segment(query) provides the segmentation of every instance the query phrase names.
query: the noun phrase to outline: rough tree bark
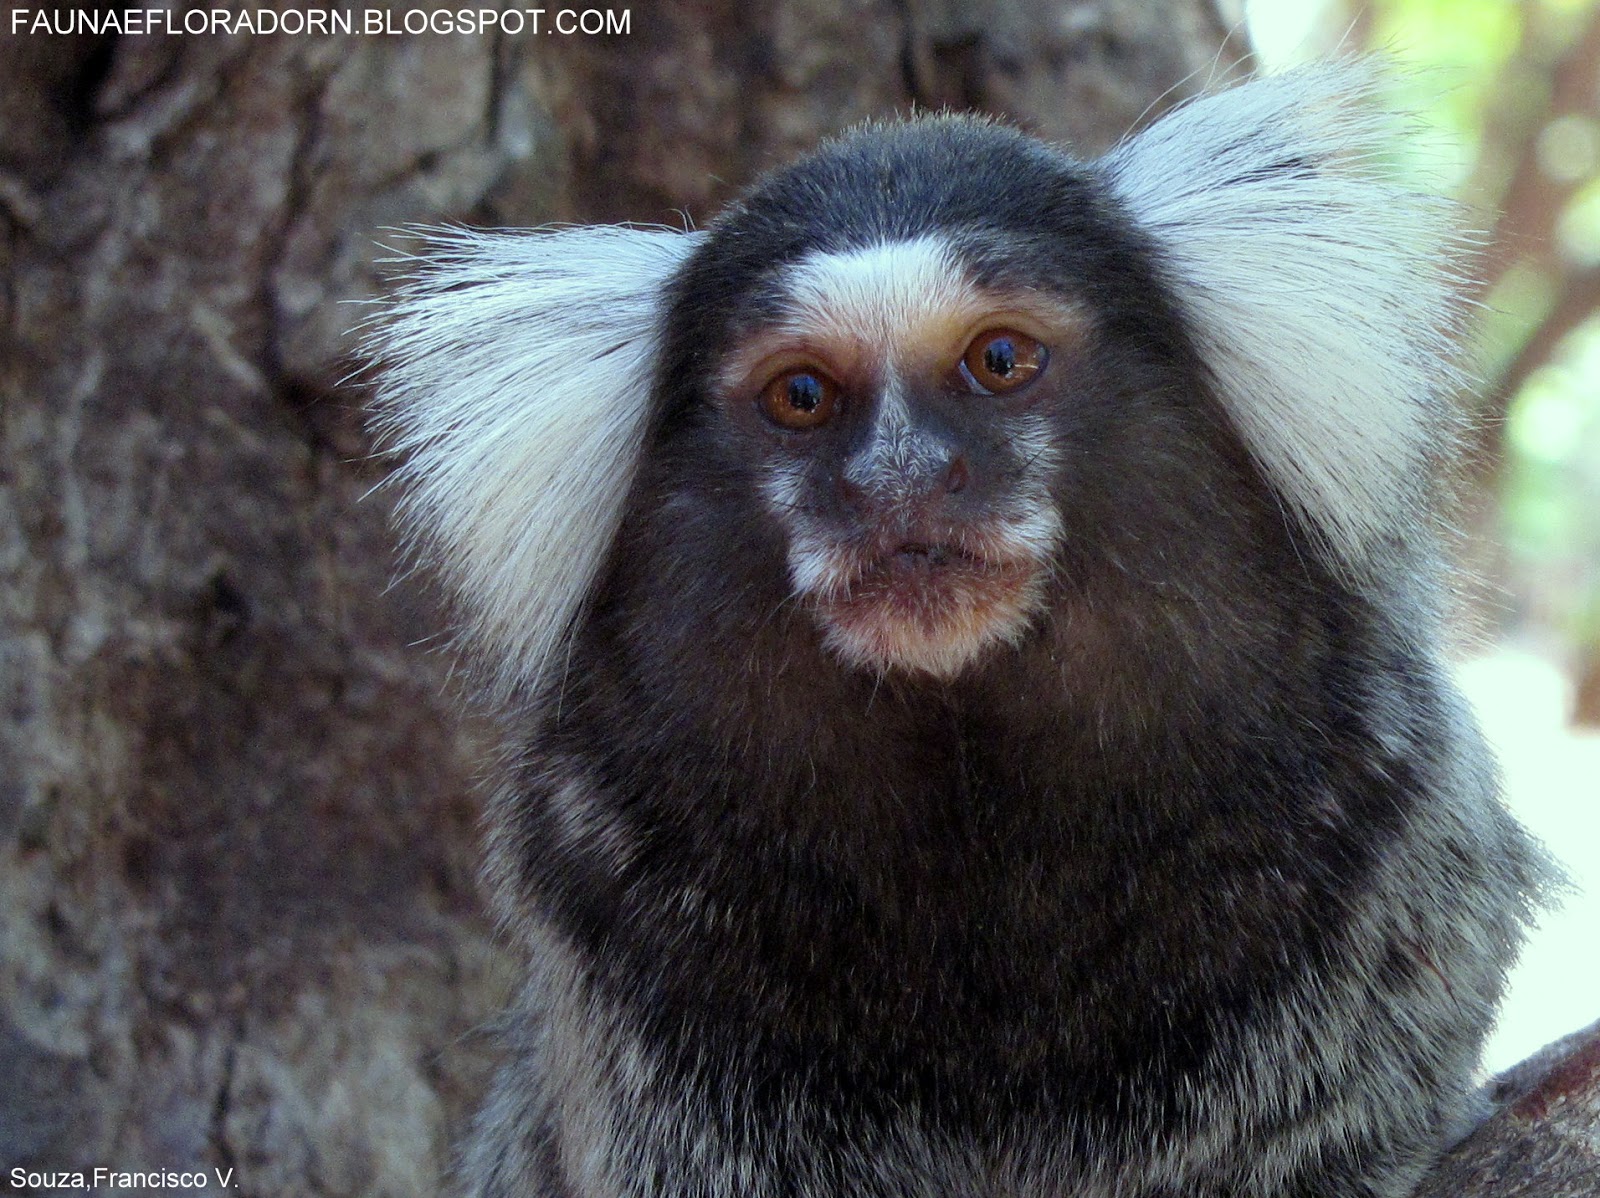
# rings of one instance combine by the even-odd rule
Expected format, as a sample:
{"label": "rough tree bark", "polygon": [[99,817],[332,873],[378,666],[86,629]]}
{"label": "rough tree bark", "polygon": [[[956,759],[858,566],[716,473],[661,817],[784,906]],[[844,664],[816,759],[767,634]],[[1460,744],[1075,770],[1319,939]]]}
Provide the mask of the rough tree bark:
{"label": "rough tree bark", "polygon": [[1499,1110],[1431,1173],[1414,1198],[1596,1198],[1600,1193],[1600,1027],[1598,1023],[1551,1045],[1498,1079],[1491,1089]]}
{"label": "rough tree bark", "polygon": [[384,228],[418,220],[527,225],[552,219],[700,219],[756,172],[852,121],[917,105],[986,107],[1093,150],[1238,59],[1209,0],[981,0],[789,0],[771,5],[667,0],[633,9],[627,36],[7,36],[0,53],[0,796],[0,1167],[33,1171],[234,1169],[232,1192],[249,1196],[435,1195],[493,1050],[483,1034],[515,975],[478,904],[473,773],[489,736],[449,698],[448,661],[428,648],[441,620],[426,593],[394,575],[381,462],[371,458],[346,332],[381,285],[375,265]]}

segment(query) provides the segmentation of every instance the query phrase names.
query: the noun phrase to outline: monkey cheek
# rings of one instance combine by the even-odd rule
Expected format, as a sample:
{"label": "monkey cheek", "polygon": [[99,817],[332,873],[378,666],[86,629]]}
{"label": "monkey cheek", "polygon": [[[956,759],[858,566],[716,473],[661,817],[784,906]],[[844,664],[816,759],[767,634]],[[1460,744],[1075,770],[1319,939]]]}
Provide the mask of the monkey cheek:
{"label": "monkey cheek", "polygon": [[953,678],[991,647],[1021,639],[1039,606],[1042,589],[1038,570],[1019,564],[999,566],[935,568],[910,574],[890,569],[862,578],[845,593],[816,599],[815,608],[826,646],[848,664],[878,672],[901,670],[945,680]]}

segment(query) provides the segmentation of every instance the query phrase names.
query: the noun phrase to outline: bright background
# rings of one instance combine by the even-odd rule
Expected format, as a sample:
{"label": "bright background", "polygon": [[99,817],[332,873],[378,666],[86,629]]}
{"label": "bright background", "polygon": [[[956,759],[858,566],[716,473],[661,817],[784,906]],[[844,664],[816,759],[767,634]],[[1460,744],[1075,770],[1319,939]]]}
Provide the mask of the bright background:
{"label": "bright background", "polygon": [[1557,1036],[1600,1019],[1600,0],[1247,0],[1251,37],[1269,69],[1344,51],[1382,50],[1404,65],[1400,99],[1429,129],[1418,165],[1467,203],[1484,235],[1478,359],[1482,468],[1467,481],[1468,568],[1486,581],[1465,615],[1472,632],[1462,653],[1461,678],[1502,758],[1510,804],[1567,867],[1576,888],[1559,910],[1545,916],[1516,974],[1487,1065],[1497,1071]]}

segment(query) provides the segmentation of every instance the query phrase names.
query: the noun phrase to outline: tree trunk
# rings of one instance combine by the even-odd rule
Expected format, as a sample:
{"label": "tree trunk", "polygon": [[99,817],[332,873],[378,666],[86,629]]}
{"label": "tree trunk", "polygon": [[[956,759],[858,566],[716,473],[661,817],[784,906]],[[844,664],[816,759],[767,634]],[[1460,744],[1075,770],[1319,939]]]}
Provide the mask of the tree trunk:
{"label": "tree trunk", "polygon": [[[1093,151],[1239,58],[1209,0],[788,1],[771,5],[675,0],[629,9],[629,31],[610,36],[10,34],[0,50],[0,199],[4,356],[0,376],[0,682],[0,1164],[12,1189],[49,1186],[10,1172],[232,1170],[231,1192],[251,1196],[436,1195],[494,1052],[484,1031],[517,976],[478,902],[475,772],[492,736],[450,697],[448,658],[431,650],[443,620],[429,592],[395,573],[382,462],[371,457],[348,330],[377,292],[385,229],[410,222],[703,219],[753,175],[851,122],[921,106],[982,107]],[[106,1192],[172,1188],[111,1180]]]}

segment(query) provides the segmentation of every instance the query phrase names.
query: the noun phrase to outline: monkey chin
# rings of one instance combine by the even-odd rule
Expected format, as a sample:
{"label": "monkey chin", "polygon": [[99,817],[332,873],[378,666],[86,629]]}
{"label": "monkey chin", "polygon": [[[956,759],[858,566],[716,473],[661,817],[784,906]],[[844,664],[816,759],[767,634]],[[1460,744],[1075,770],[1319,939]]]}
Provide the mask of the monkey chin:
{"label": "monkey chin", "polygon": [[909,545],[848,571],[849,582],[816,596],[815,607],[827,647],[849,664],[882,673],[897,669],[943,681],[952,679],[992,645],[1019,641],[1040,605],[1043,590],[1038,562],[1013,560],[986,560],[949,546]]}

